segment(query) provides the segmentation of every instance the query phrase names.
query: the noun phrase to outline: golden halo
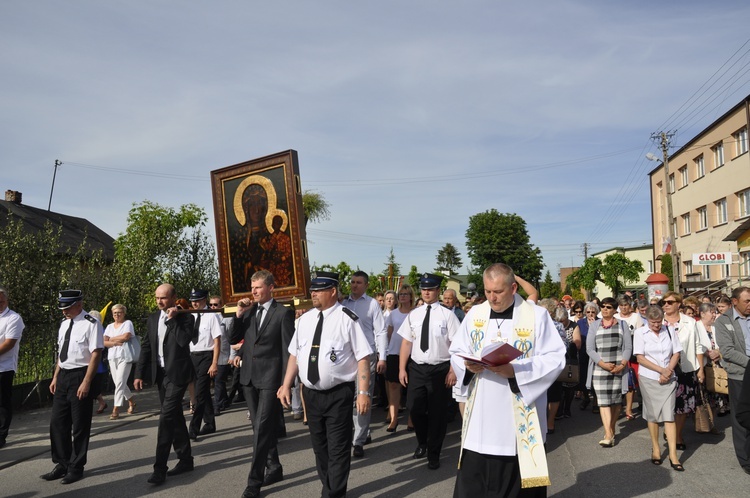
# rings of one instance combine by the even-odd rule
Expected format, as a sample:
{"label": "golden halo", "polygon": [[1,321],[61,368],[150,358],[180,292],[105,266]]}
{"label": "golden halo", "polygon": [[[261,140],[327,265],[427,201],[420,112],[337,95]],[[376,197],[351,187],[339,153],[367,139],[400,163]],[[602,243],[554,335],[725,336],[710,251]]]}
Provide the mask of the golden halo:
{"label": "golden halo", "polygon": [[266,227],[269,233],[274,233],[272,222],[274,217],[278,215],[282,218],[282,224],[280,231],[285,231],[288,224],[288,217],[284,210],[277,209],[277,197],[275,188],[268,178],[258,175],[253,175],[245,178],[238,187],[234,195],[233,204],[235,216],[240,225],[244,226],[246,223],[245,213],[242,207],[242,197],[244,192],[250,185],[255,184],[260,185],[264,190],[267,196],[268,202],[268,209],[265,218]]}

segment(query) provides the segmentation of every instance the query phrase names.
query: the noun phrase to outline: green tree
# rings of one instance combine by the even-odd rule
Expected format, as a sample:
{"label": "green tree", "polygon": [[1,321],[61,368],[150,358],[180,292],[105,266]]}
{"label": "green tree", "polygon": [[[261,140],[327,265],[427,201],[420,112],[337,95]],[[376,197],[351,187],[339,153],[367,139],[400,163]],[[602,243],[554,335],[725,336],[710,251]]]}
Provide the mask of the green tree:
{"label": "green tree", "polygon": [[542,298],[554,298],[559,299],[561,295],[561,291],[559,283],[552,280],[551,274],[549,270],[546,271],[544,279],[540,289],[540,293]]}
{"label": "green tree", "polygon": [[323,264],[319,266],[314,265],[311,269],[312,272],[319,271],[324,271],[335,272],[339,274],[339,289],[344,296],[349,295],[351,289],[350,284],[351,276],[355,271],[345,262],[341,261],[338,265],[334,266],[330,264]]}
{"label": "green tree", "polygon": [[391,275],[396,277],[401,274],[401,269],[400,265],[396,262],[395,253],[394,255],[393,247],[391,247],[390,252],[385,265],[385,269],[383,275],[387,276]]}
{"label": "green tree", "polygon": [[588,258],[579,269],[573,272],[567,279],[567,283],[572,287],[583,288],[590,292],[599,280],[609,288],[614,296],[618,296],[626,284],[637,281],[640,273],[643,269],[642,262],[635,260],[631,260],[619,253],[614,253],[606,256],[603,261],[598,258],[592,257]]}
{"label": "green tree", "polygon": [[418,270],[416,265],[412,265],[409,273],[407,276],[407,282],[413,289],[417,298],[419,295],[421,274]]}
{"label": "green tree", "polygon": [[[187,275],[181,258],[186,256],[185,251],[194,253],[197,258],[201,253],[200,249],[185,249],[192,235],[186,235],[186,231],[204,226],[207,218],[204,210],[194,204],[186,204],[177,209],[162,206],[147,200],[140,203],[135,203],[129,212],[127,229],[115,240],[115,267],[118,283],[118,294],[116,298],[128,307],[128,313],[132,320],[145,318],[146,314],[155,308],[153,294],[155,289],[160,283],[167,282],[174,283],[178,279]],[[185,287],[193,284],[178,282],[184,297]]]}
{"label": "green tree", "polygon": [[456,274],[463,264],[459,253],[455,246],[451,243],[447,243],[437,252],[437,263],[436,270],[445,274],[450,275]]}
{"label": "green tree", "polygon": [[518,275],[527,280],[538,285],[543,267],[541,251],[530,243],[530,239],[526,227],[526,222],[516,214],[501,214],[495,209],[490,210],[470,217],[469,226],[466,232],[467,248],[472,265],[480,272],[492,263],[504,263],[510,266]]}
{"label": "green tree", "polygon": [[302,200],[305,226],[309,222],[315,223],[330,219],[330,203],[318,192],[309,190],[302,193]]}

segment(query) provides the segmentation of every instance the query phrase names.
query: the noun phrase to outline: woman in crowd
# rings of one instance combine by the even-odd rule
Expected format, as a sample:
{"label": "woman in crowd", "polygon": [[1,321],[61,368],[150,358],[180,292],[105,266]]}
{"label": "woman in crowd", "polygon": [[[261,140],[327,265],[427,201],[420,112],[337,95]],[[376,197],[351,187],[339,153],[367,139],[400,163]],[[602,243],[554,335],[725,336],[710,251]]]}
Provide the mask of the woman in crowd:
{"label": "woman in crowd", "polygon": [[[555,431],[555,421],[560,402],[562,401],[563,387],[561,381],[554,381],[547,391],[547,434],[553,434]],[[558,308],[557,304],[551,298],[546,298],[539,301],[538,305],[546,309],[550,315],[556,328],[558,333],[565,344],[567,350],[568,344],[566,340],[566,334],[565,329],[561,323],[556,318],[556,311]],[[566,309],[562,308],[563,312],[567,313]]]}
{"label": "woman in crowd", "polygon": [[[702,303],[699,308],[700,320],[696,322],[699,337],[705,350],[704,357],[704,363],[721,366],[721,356],[715,340],[714,327],[714,323],[718,313],[717,307],[713,304],[709,303]],[[719,393],[707,393],[711,407],[718,412],[718,416],[724,416],[729,413],[729,400],[728,395]]]}
{"label": "woman in crowd", "polygon": [[384,296],[384,305],[383,314],[385,318],[395,309],[398,307],[398,302],[397,293],[392,290],[388,290]]}
{"label": "woman in crowd", "polygon": [[110,372],[115,386],[114,393],[113,409],[110,419],[116,421],[119,417],[119,411],[125,400],[129,403],[128,414],[135,413],[136,403],[133,395],[127,384],[133,363],[126,361],[124,351],[125,345],[135,334],[132,322],[125,319],[126,313],[126,307],[121,304],[115,304],[111,310],[114,322],[109,324],[104,332],[104,345],[108,348],[108,356],[110,367]]}
{"label": "woman in crowd", "polygon": [[[615,317],[626,322],[632,338],[635,330],[645,325],[645,321],[640,314],[633,311],[631,298],[627,296],[623,296],[618,299],[619,309]],[[625,411],[627,420],[632,420],[636,417],[633,413],[633,401],[635,396],[635,392],[638,388],[637,379],[638,365],[637,360],[632,354],[628,362],[628,391],[626,395],[626,404]]]}
{"label": "woman in crowd", "polygon": [[[591,396],[594,395],[594,406],[598,411],[598,406],[596,402],[595,394],[590,391],[586,385],[589,367],[589,359],[586,347],[579,348],[579,388],[582,392],[582,401],[580,407],[581,410],[585,410],[591,402]],[[584,303],[578,300],[574,305],[574,310],[580,307],[583,311],[583,317],[577,320],[576,324],[578,330],[578,334],[581,338],[582,344],[586,344],[589,327],[592,323],[596,321],[599,310],[599,306],[592,302]]]}
{"label": "woman in crowd", "polygon": [[699,314],[698,310],[700,306],[700,301],[696,298],[692,296],[684,298],[682,302],[681,311],[683,314],[695,320],[699,320]]}
{"label": "woman in crowd", "polygon": [[587,385],[595,390],[605,434],[603,439],[598,442],[603,447],[613,447],[615,443],[615,426],[621,409],[622,395],[628,391],[627,363],[632,353],[632,344],[629,330],[626,323],[614,318],[618,302],[613,298],[609,297],[602,300],[601,311],[602,317],[590,325],[586,344],[590,361]]}
{"label": "woman in crowd", "polygon": [[[566,355],[566,363],[574,365],[578,363],[578,353],[581,347],[581,337],[576,322],[570,320],[568,312],[564,307],[557,306],[552,320],[560,323],[565,331]],[[571,417],[571,406],[578,383],[570,383],[562,382],[562,401],[560,407],[557,412],[557,418],[567,418]],[[571,310],[575,310],[575,303],[571,306]]]}
{"label": "woman in crowd", "polygon": [[385,431],[394,433],[398,425],[398,414],[400,410],[401,394],[401,385],[399,381],[399,355],[402,339],[400,335],[396,332],[412,309],[414,300],[414,293],[410,285],[404,283],[398,291],[398,308],[394,309],[386,318],[386,323],[388,339],[386,375],[389,417],[389,425]]}
{"label": "woman in crowd", "polygon": [[[106,347],[102,353],[102,359],[99,364],[96,373],[93,383],[97,386],[96,389],[99,393],[97,397],[98,407],[96,411],[97,414],[102,414],[108,407],[108,405],[104,399],[103,394],[106,390],[108,366],[107,350]],[[97,319],[101,323],[103,324],[103,318],[100,311],[93,310],[88,312],[89,315]]]}
{"label": "woman in crowd", "polygon": [[650,305],[646,312],[648,326],[635,330],[633,349],[639,363],[639,383],[644,404],[642,414],[647,423],[652,445],[651,463],[660,466],[662,462],[658,423],[663,423],[668,443],[670,464],[674,470],[681,471],[685,470],[677,457],[675,417],[676,383],[675,369],[678,365],[681,348],[680,340],[675,334],[670,338],[667,327],[663,324],[664,312],[659,306]]}
{"label": "woman in crowd", "polygon": [[680,367],[677,373],[677,385],[675,409],[676,437],[676,447],[679,451],[685,449],[682,432],[688,415],[695,412],[696,407],[702,403],[697,395],[698,382],[704,382],[703,355],[704,349],[699,340],[695,320],[679,312],[683,300],[681,294],[670,290],[664,296],[662,301],[665,323],[668,333],[672,336],[677,336],[681,344]]}
{"label": "woman in crowd", "polygon": [[732,302],[730,298],[724,295],[722,295],[717,298],[716,305],[718,314],[724,314],[727,310],[731,308]]}

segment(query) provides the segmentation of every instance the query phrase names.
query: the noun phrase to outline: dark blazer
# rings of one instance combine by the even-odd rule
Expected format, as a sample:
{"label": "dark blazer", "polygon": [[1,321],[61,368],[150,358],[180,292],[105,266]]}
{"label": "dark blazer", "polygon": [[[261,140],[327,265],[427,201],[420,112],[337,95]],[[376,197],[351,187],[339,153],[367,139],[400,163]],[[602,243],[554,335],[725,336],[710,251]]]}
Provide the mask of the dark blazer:
{"label": "dark blazer", "polygon": [[[167,328],[164,339],[164,350],[165,374],[176,386],[186,386],[196,377],[190,355],[189,344],[197,333],[194,329],[194,319],[191,313],[178,313],[174,318],[166,321]],[[158,326],[161,310],[149,315],[147,322],[147,333],[143,339],[140,356],[136,365],[135,378],[149,380],[152,384],[156,382],[156,377],[158,362]],[[149,379],[144,379],[143,374],[150,370]]]}
{"label": "dark blazer", "polygon": [[236,344],[244,339],[244,343],[240,351],[242,360],[242,366],[240,372],[240,383],[244,385],[252,384],[255,388],[277,390],[281,385],[289,356],[288,348],[294,333],[294,314],[292,310],[272,299],[268,312],[262,320],[262,326],[256,333],[256,315],[258,307],[257,302],[239,318],[235,318],[229,332],[230,344]]}

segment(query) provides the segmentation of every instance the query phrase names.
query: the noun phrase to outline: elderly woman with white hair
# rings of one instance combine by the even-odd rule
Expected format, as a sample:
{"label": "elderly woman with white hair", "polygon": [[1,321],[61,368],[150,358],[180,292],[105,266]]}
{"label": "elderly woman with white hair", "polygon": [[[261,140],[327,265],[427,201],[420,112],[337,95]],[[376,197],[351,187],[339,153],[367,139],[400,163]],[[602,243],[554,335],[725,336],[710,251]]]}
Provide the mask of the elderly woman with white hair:
{"label": "elderly woman with white hair", "polygon": [[131,321],[125,319],[126,307],[121,304],[115,304],[112,308],[112,315],[115,321],[107,326],[104,332],[104,344],[108,349],[108,356],[112,378],[115,385],[113,408],[110,420],[118,420],[120,407],[126,399],[129,405],[128,414],[135,413],[136,403],[127,383],[133,364],[125,358],[124,347],[135,335],[134,327]]}

